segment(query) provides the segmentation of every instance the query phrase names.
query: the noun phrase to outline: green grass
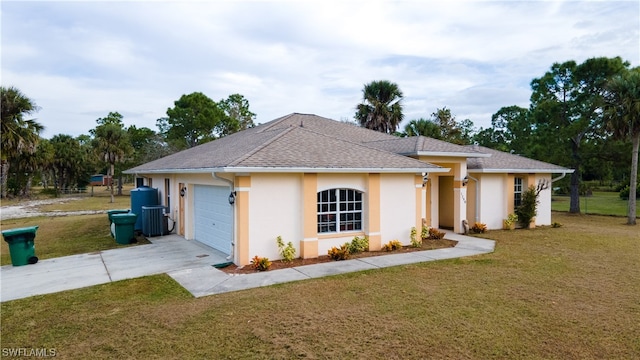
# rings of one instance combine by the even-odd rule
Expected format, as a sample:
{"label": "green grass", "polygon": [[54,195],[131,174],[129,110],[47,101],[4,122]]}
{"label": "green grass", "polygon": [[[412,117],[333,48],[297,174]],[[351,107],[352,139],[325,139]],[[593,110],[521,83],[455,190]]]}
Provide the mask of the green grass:
{"label": "green grass", "polygon": [[481,236],[497,240],[496,251],[486,255],[347,274],[195,299],[165,274],[2,303],[2,347],[54,347],[60,357],[73,359],[142,358],[175,359],[192,358],[277,359],[287,358],[392,359],[422,358],[479,359],[526,358],[591,359],[636,358],[640,357],[640,266],[640,234],[637,227],[627,226],[623,218],[606,216],[579,216],[554,212],[552,220],[565,225],[557,229],[549,227],[510,231],[491,231]]}
{"label": "green grass", "polygon": [[[582,213],[587,214],[611,215],[618,216],[627,216],[628,203],[627,200],[620,200],[618,192],[593,192],[593,196],[580,196],[580,208]],[[553,211],[569,211],[570,201],[569,196],[553,196],[553,201],[551,206]],[[636,212],[640,217],[640,202],[637,202],[636,207]]]}
{"label": "green grass", "polygon": [[[38,225],[35,241],[35,254],[40,260],[70,255],[94,252],[132,245],[120,245],[111,237],[108,218],[106,214],[92,215],[48,217],[40,217],[6,220],[1,222],[2,230],[32,226]],[[3,240],[0,249],[0,265],[6,265],[11,264],[10,256],[7,243]],[[142,237],[138,237],[138,244],[149,243]]]}

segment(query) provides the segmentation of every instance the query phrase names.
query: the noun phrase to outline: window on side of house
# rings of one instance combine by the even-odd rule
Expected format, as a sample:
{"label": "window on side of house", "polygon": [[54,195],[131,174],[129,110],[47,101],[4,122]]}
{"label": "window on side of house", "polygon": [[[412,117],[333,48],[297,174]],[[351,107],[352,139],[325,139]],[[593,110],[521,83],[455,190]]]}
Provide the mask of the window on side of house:
{"label": "window on side of house", "polygon": [[516,208],[520,206],[522,202],[523,183],[523,179],[515,176],[514,181],[514,208]]}
{"label": "window on side of house", "polygon": [[318,233],[345,232],[362,230],[362,193],[356,190],[350,189],[331,189],[322,191],[317,193],[317,211]]}

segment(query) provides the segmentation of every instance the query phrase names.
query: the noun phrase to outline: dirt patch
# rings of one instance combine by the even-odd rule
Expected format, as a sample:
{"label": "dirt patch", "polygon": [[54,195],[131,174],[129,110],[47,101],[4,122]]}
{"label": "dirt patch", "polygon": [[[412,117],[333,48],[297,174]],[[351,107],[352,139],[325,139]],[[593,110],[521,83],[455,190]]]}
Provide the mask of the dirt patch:
{"label": "dirt patch", "polygon": [[[421,248],[419,247],[405,246],[400,249],[392,251],[367,251],[351,255],[349,259],[354,259],[394,254],[414,252],[417,251],[431,250],[454,247],[457,243],[457,241],[442,239],[437,240],[424,240]],[[274,270],[328,262],[334,261],[326,255],[317,258],[307,259],[297,258],[289,262],[278,260],[273,261],[269,270]],[[230,265],[219,270],[229,274],[250,274],[258,272],[250,265],[239,267],[235,265]]]}
{"label": "dirt patch", "polygon": [[30,217],[45,216],[49,217],[54,216],[83,215],[87,215],[99,213],[104,213],[104,211],[96,211],[92,210],[86,211],[77,211],[69,212],[57,211],[43,212],[38,209],[39,206],[44,205],[64,203],[72,201],[80,200],[81,198],[72,197],[74,198],[62,198],[39,200],[26,201],[18,205],[2,206],[0,209],[0,219],[5,220]]}

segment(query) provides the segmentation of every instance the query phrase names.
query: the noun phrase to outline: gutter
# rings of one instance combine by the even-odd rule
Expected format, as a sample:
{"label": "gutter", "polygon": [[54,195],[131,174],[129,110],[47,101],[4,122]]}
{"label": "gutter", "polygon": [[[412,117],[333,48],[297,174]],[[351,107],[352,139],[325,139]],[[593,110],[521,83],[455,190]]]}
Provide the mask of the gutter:
{"label": "gutter", "polygon": [[[232,196],[235,200],[235,185],[233,181],[225,178],[219,177],[216,172],[211,172],[212,176],[214,179],[222,181],[227,183],[230,187],[230,199]],[[232,228],[232,233],[231,254],[225,259],[232,261],[234,260],[235,252],[235,230],[236,226],[235,215],[234,213],[234,222]]]}

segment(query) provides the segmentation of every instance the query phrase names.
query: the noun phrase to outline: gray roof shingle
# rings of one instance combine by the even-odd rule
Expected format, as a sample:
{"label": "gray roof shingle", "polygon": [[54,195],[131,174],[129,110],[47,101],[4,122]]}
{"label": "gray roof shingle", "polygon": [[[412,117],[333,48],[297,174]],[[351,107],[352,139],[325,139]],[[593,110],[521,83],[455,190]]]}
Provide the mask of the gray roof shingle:
{"label": "gray roof shingle", "polygon": [[371,146],[388,151],[407,156],[416,155],[458,156],[465,157],[485,157],[487,155],[464,146],[459,145],[423,136],[413,136],[403,138],[393,137],[389,139],[384,139],[365,142],[366,145]]}
{"label": "gray roof shingle", "polygon": [[292,114],[259,126],[236,133],[196,147],[129,169],[126,173],[191,171],[228,170],[260,170],[293,169],[344,170],[355,171],[418,172],[432,171],[440,167],[362,144],[362,140],[372,140],[395,137],[389,135],[313,115]]}

